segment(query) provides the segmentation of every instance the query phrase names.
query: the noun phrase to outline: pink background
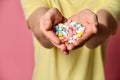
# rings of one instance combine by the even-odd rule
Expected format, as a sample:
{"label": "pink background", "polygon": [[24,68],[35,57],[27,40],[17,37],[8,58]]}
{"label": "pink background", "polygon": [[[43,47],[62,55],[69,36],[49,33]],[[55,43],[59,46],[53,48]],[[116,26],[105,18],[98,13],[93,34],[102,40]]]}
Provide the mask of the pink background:
{"label": "pink background", "polygon": [[120,27],[119,25],[117,32],[117,34],[111,37],[111,38],[108,45],[106,52],[106,62],[105,66],[106,76],[106,80],[120,80]]}
{"label": "pink background", "polygon": [[24,20],[22,10],[20,6],[19,0],[0,0],[0,80],[31,80],[34,63],[33,63],[34,61],[32,38],[31,32],[28,30]]}
{"label": "pink background", "polygon": [[[25,22],[22,10],[20,4],[19,0],[0,0],[0,80],[32,80],[32,75],[34,64],[34,53],[32,39],[32,33],[28,30],[26,25]],[[120,27],[117,32],[117,35],[112,37],[107,48],[106,55],[106,62],[105,66],[106,76],[106,80],[120,80],[120,64],[119,60],[120,56],[120,48],[119,50],[120,45],[119,40],[120,42],[120,36],[119,38],[120,32]]]}

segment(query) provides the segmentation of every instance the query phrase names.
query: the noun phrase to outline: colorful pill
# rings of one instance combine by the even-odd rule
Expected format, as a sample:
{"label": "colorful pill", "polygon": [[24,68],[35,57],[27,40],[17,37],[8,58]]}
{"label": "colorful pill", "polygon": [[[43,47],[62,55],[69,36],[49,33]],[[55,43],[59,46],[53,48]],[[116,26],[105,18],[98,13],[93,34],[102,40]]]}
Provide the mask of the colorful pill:
{"label": "colorful pill", "polygon": [[54,29],[56,34],[58,37],[63,43],[67,41],[67,42],[71,44],[75,42],[77,39],[78,41],[78,37],[79,39],[84,33],[85,29],[86,28],[82,26],[82,25],[75,21],[69,20],[67,22],[63,24],[61,23],[54,27],[56,28]]}

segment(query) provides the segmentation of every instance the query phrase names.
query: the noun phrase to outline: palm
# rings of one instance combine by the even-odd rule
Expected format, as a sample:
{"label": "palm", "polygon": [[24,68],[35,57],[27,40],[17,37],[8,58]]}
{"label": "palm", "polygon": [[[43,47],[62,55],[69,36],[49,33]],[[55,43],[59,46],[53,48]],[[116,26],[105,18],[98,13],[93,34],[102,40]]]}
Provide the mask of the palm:
{"label": "palm", "polygon": [[85,44],[86,41],[97,32],[97,27],[96,26],[98,25],[97,18],[95,14],[89,10],[84,10],[78,13],[79,14],[73,15],[73,16],[68,19],[70,19],[74,21],[76,21],[83,25],[85,28],[85,32],[82,37],[73,44],[68,44],[67,46],[69,50],[71,50],[77,47],[78,45],[79,47],[82,46],[84,44]]}

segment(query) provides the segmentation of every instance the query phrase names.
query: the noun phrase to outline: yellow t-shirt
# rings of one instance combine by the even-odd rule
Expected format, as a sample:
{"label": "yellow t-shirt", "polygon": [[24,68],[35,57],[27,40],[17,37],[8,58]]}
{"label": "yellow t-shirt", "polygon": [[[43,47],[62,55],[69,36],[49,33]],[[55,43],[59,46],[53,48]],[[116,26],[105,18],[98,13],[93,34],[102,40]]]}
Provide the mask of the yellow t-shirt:
{"label": "yellow t-shirt", "polygon": [[[35,67],[33,76],[33,80],[105,80],[104,73],[104,67],[103,63],[104,55],[104,50],[105,46],[103,45],[101,45],[95,49],[89,49],[84,46],[82,48],[75,50],[71,51],[69,55],[65,55],[60,52],[57,48],[47,49],[41,46],[34,36],[35,57]],[[99,10],[100,9],[105,9],[109,11],[114,17],[117,21],[120,19],[119,17],[120,13],[120,5],[119,7],[120,0],[21,0],[24,11],[26,19],[27,18],[38,8],[41,7],[47,7],[51,8],[54,7],[58,9],[65,17],[69,18],[69,17],[83,9],[89,9],[95,12]]]}

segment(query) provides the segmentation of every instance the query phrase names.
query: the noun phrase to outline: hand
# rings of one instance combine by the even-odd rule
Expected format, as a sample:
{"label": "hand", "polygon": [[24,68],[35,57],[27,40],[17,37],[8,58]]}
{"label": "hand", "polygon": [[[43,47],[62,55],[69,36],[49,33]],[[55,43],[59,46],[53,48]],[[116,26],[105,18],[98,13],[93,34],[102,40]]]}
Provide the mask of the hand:
{"label": "hand", "polygon": [[97,33],[97,27],[98,23],[96,14],[89,10],[83,10],[81,11],[77,14],[76,14],[69,18],[70,19],[74,21],[76,21],[83,25],[85,27],[85,31],[82,37],[80,38],[76,41],[74,42],[76,43],[70,44],[66,43],[67,48],[68,50],[72,50],[83,46],[93,35]]}
{"label": "hand", "polygon": [[111,36],[111,34],[112,34],[116,31],[118,23],[117,25],[117,23],[113,16],[112,17],[111,13],[106,10],[102,9],[101,8],[98,12],[97,10],[96,16],[97,14],[99,26],[98,27],[97,33],[91,38],[87,41],[85,45],[89,48],[92,49],[96,48],[98,46],[104,42],[107,40],[105,39],[109,39],[107,38]]}
{"label": "hand", "polygon": [[40,30],[46,38],[54,44],[57,48],[61,49],[61,51],[65,52],[63,53],[68,53],[68,51],[66,45],[62,43],[61,42],[57,36],[55,34],[54,30],[54,26],[59,23],[61,23],[67,20],[66,19],[66,18],[62,16],[62,14],[55,8],[53,8],[49,10],[40,18]]}

